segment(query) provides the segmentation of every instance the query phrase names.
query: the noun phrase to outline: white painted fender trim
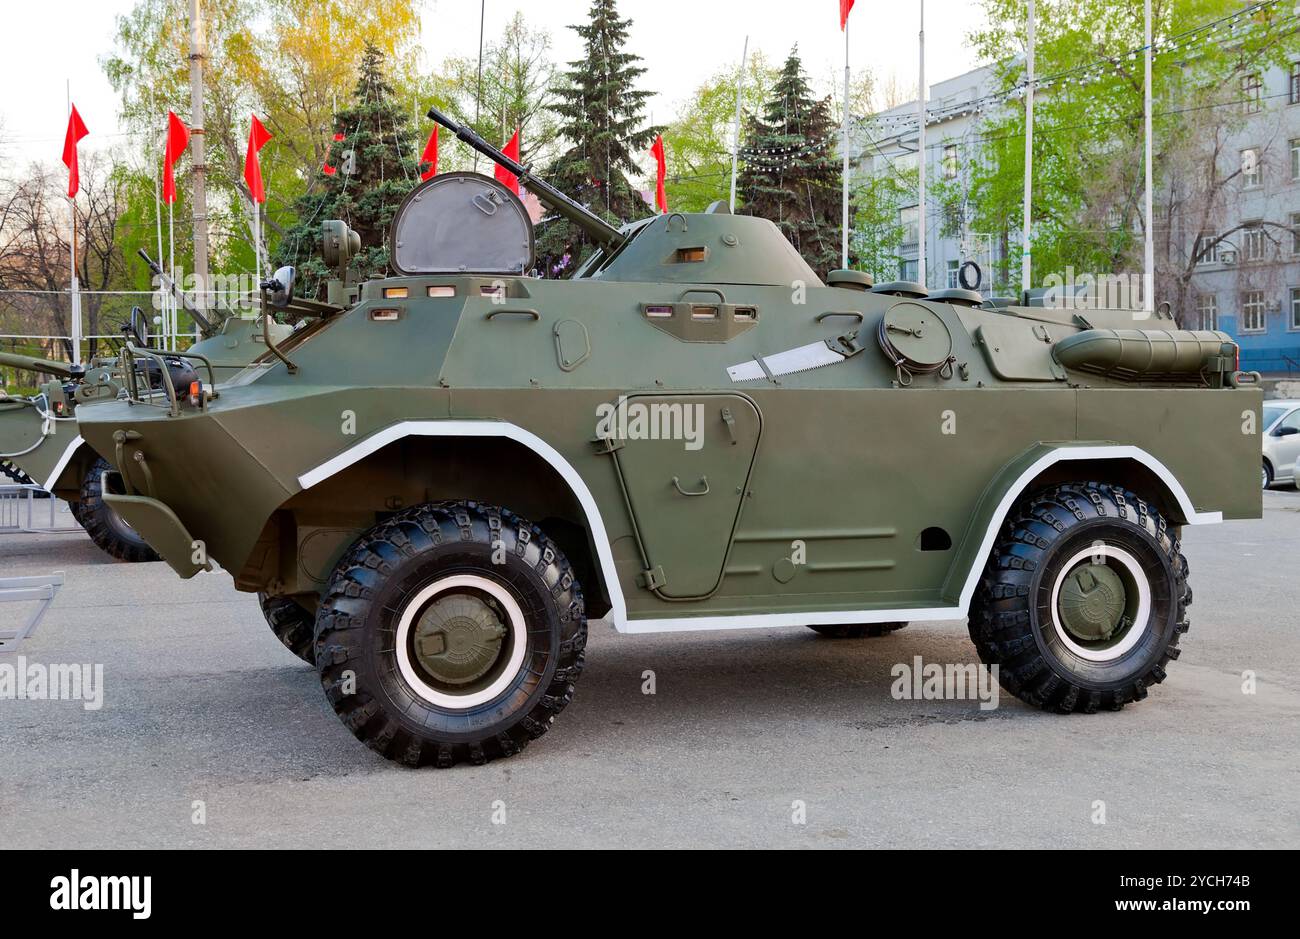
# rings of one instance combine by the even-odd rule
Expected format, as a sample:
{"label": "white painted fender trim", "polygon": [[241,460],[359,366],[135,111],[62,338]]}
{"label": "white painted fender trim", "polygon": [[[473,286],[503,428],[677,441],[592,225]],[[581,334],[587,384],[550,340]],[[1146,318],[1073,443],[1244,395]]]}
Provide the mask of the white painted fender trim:
{"label": "white painted fender trim", "polygon": [[52,472],[42,485],[43,490],[51,491],[60,476],[78,449],[83,445],[84,439],[78,434],[67,446],[55,466]]}
{"label": "white painted fender trim", "polygon": [[[953,606],[854,611],[708,615],[629,620],[607,530],[594,497],[580,475],[560,453],[535,434],[508,422],[481,420],[402,421],[373,434],[297,479],[301,487],[307,490],[395,441],[411,436],[497,437],[513,440],[529,448],[553,466],[575,494],[587,517],[611,604],[609,619],[620,633],[641,633],[959,619],[965,617],[982,571],[979,564],[974,565],[966,578],[959,604]],[[1147,467],[1168,487],[1190,525],[1214,524],[1222,521],[1222,512],[1197,512],[1186,492],[1168,467],[1139,447],[1113,446],[1056,447],[1026,468],[1004,494],[986,530],[977,557],[986,557],[1009,510],[1029,482],[1046,468],[1060,461],[1131,459]],[[60,472],[72,453],[70,448],[54,477]]]}

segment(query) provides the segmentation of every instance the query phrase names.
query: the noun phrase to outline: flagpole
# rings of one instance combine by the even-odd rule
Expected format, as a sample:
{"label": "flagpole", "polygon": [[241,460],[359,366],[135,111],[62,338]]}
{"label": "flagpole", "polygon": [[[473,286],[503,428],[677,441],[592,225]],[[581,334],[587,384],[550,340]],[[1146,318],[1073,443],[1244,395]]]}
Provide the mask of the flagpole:
{"label": "flagpole", "polygon": [[845,269],[849,268],[849,140],[850,74],[849,51],[849,30],[847,17],[844,23],[845,44],[844,99],[842,122],[842,261],[841,267]]}
{"label": "flagpole", "polygon": [[[160,194],[160,175],[156,163],[155,168],[155,216],[156,224],[157,256],[161,265],[163,253],[162,226],[161,222],[162,204]],[[164,319],[167,315],[169,291],[164,290],[160,283],[159,288],[160,305],[159,310]]]}
{"label": "flagpole", "polygon": [[1033,146],[1035,83],[1035,55],[1036,21],[1034,0],[1029,0],[1027,30],[1026,129],[1023,216],[1022,241],[1022,302],[1027,302],[1027,295],[1032,283],[1032,245],[1031,236],[1032,214]]}
{"label": "flagpole", "polygon": [[[480,38],[478,55],[475,112],[475,129],[477,133],[480,114],[482,81],[482,65],[484,36],[485,8],[486,0],[481,0],[480,17]],[[477,172],[478,151],[474,150],[474,172]]]}
{"label": "flagpole", "polygon": [[[164,314],[164,330],[165,334],[164,343],[165,348],[175,349],[175,335],[178,316],[174,300]],[[173,205],[169,202],[168,209],[169,264],[173,284],[177,284],[175,261],[174,217]]]}
{"label": "flagpole", "polygon": [[927,282],[926,271],[926,177],[927,173],[926,152],[926,134],[927,128],[924,29],[924,0],[920,2],[919,58],[919,101],[918,105],[919,119],[918,166],[919,187],[918,192],[918,239],[919,243],[918,262],[918,282],[924,286]]}
{"label": "flagpole", "polygon": [[742,95],[745,76],[745,65],[747,57],[748,35],[744,41],[737,85],[733,141],[732,166],[729,208],[731,213],[735,214],[737,186],[738,156],[742,102]]}
{"label": "flagpole", "polygon": [[1147,315],[1154,313],[1154,253],[1153,230],[1153,164],[1152,111],[1153,37],[1151,0],[1145,0],[1145,78],[1144,89],[1145,135],[1145,245],[1144,299],[1143,308]]}
{"label": "flagpole", "polygon": [[[70,240],[70,281],[72,364],[81,365],[81,343],[82,339],[81,316],[81,309],[77,268],[77,221],[74,195],[68,198],[69,206],[71,235]],[[70,96],[70,80],[66,81],[66,98],[69,117],[72,111]]]}

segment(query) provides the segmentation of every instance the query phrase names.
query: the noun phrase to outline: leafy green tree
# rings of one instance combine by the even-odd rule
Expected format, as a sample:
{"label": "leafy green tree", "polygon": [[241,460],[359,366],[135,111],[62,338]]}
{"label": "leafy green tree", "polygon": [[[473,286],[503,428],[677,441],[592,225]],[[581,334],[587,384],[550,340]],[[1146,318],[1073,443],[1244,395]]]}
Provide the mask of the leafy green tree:
{"label": "leafy green tree", "polygon": [[[651,211],[628,176],[642,174],[636,159],[648,150],[659,128],[642,126],[645,101],[651,93],[634,87],[637,79],[644,73],[639,57],[624,50],[631,21],[618,16],[615,0],[593,0],[588,23],[571,27],[584,39],[584,57],[570,63],[556,92],[557,102],[551,107],[560,119],[558,133],[570,146],[549,166],[548,181],[614,224],[631,221]],[[547,223],[538,240],[538,253],[545,270],[553,275],[571,271],[590,250],[589,241],[579,228],[559,219]]]}
{"label": "leafy green tree", "polygon": [[331,152],[327,162],[337,170],[332,176],[318,169],[318,185],[300,196],[294,209],[298,222],[286,232],[275,255],[275,263],[297,266],[305,293],[317,292],[330,273],[321,258],[321,222],[327,219],[342,219],[361,236],[362,251],[353,263],[363,278],[384,275],[388,270],[387,234],[397,207],[419,180],[420,165],[414,156],[417,139],[408,112],[402,107],[384,73],[384,54],[373,45],[366,45],[350,105],[334,115],[334,129],[345,136]]}
{"label": "leafy green tree", "polygon": [[[557,134],[557,118],[551,109],[556,68],[551,58],[551,37],[548,31],[531,27],[518,11],[495,40],[484,49],[481,85],[477,57],[455,57],[447,59],[434,83],[435,97],[454,118],[473,127],[485,140],[503,147],[517,128],[521,130],[521,163],[553,158]],[[469,148],[458,147],[445,149],[447,168],[470,169],[475,155]],[[479,170],[485,169],[482,156],[478,158]],[[440,153],[440,168],[444,159]]]}
{"label": "leafy green tree", "polygon": [[[1143,142],[1144,30],[1142,0],[1038,0],[1036,71],[1041,87],[1035,103],[1033,235],[1034,281],[1069,270],[1102,274],[1141,270],[1143,234]],[[1179,272],[1191,270],[1186,245],[1196,236],[1174,236],[1181,219],[1204,213],[1227,193],[1223,185],[1239,173],[1220,165],[1224,139],[1244,122],[1243,80],[1295,52],[1294,22],[1285,9],[1244,9],[1237,0],[1153,0],[1153,27],[1157,51],[1153,78],[1155,199],[1159,281],[1156,294],[1179,293]],[[974,228],[997,234],[1005,251],[995,287],[1019,289],[1020,253],[1009,248],[1022,216],[1025,126],[1022,98],[1013,97],[1006,108],[994,108],[984,123],[969,183]],[[988,25],[970,38],[981,58],[998,63],[999,92],[1016,94],[1023,81],[1027,7],[1024,0],[983,0]],[[1210,180],[1188,193],[1188,174]],[[1211,33],[1201,27],[1223,20]]]}
{"label": "leafy green tree", "polygon": [[762,116],[751,117],[741,157],[745,165],[738,184],[744,200],[742,212],[772,220],[819,275],[840,266],[842,205],[840,166],[836,156],[838,129],[833,121],[829,98],[813,99],[796,47],[787,58]]}
{"label": "leafy green tree", "polygon": [[[717,72],[697,88],[691,98],[678,109],[679,117],[663,130],[667,167],[666,192],[670,209],[686,212],[703,212],[711,202],[729,197],[738,69],[728,68]],[[744,86],[742,92],[742,116],[762,111],[779,74],[760,53],[754,53],[746,61]]]}

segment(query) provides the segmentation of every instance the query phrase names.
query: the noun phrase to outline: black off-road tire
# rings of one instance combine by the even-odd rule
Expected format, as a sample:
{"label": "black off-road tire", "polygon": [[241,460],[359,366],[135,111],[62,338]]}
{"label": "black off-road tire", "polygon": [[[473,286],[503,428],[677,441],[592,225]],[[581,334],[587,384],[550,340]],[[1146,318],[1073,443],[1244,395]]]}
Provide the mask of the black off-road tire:
{"label": "black off-road tire", "polygon": [[314,642],[314,630],[315,618],[310,612],[295,601],[286,597],[273,597],[259,592],[258,599],[265,618],[273,633],[289,651],[309,665],[315,665]]}
{"label": "black off-road tire", "polygon": [[160,561],[160,557],[137,532],[124,522],[102,499],[102,474],[112,469],[109,463],[101,457],[91,468],[83,480],[80,500],[73,515],[100,549],[118,560],[134,563]]}
{"label": "black off-road tire", "polygon": [[[583,594],[569,561],[541,529],[507,510],[470,501],[419,505],[391,517],[362,536],[337,566],[328,585],[315,626],[315,660],[327,697],[346,726],[363,742],[386,757],[410,766],[433,765],[444,768],[463,762],[478,764],[515,754],[548,730],[556,715],[569,703],[583,666],[587,629]],[[414,626],[438,598],[420,600],[453,579],[483,582],[516,605],[521,615],[507,628],[496,681],[478,692],[492,697],[470,706],[447,706],[448,694],[417,678]],[[522,648],[522,663],[515,669],[505,660]],[[408,641],[399,641],[405,621]]]}
{"label": "black off-road tire", "polygon": [[880,637],[901,629],[909,624],[905,622],[883,622],[881,623],[822,625],[813,625],[808,627],[823,637],[835,639],[855,639]]}
{"label": "black off-road tire", "polygon": [[[1188,629],[1187,609],[1193,598],[1187,583],[1189,569],[1175,532],[1153,506],[1128,490],[1094,482],[1064,484],[1022,500],[1012,510],[1002,536],[995,545],[972,604],[968,628],[983,664],[999,666],[999,681],[1006,690],[1028,704],[1057,713],[1119,710],[1127,703],[1145,698],[1150,686],[1164,681],[1168,664],[1180,656],[1179,639]],[[1150,614],[1133,647],[1101,662],[1085,659],[1070,648],[1053,620],[1052,590],[1070,559],[1097,542],[1129,552],[1145,573],[1151,599]]]}

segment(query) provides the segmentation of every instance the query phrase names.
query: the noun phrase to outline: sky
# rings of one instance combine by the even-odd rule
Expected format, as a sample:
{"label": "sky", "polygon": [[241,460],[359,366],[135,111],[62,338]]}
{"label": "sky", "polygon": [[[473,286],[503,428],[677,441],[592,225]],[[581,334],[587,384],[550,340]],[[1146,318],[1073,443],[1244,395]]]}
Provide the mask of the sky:
{"label": "sky", "polygon": [[[0,62],[0,165],[7,167],[35,160],[58,161],[66,123],[68,89],[92,135],[81,144],[90,149],[123,142],[118,122],[118,100],[99,63],[112,49],[116,17],[130,11],[136,0],[45,0],[5,3],[5,29],[10,38]],[[839,29],[837,0],[619,0],[620,15],[633,20],[628,48],[644,59],[643,87],[658,92],[649,102],[649,118],[665,123],[696,86],[721,67],[738,62],[744,41],[778,63],[796,42],[811,80],[824,91],[843,81],[844,37]],[[856,71],[867,68],[880,80],[894,73],[904,82],[915,82],[918,64],[917,37],[921,0],[857,0],[850,21],[850,65]],[[926,9],[927,80],[932,83],[968,71],[977,64],[965,37],[982,19],[976,0],[929,0]],[[579,56],[581,39],[567,25],[585,21],[591,0],[486,0],[485,30],[489,38],[519,9],[532,24],[550,29],[556,61],[566,62]],[[448,56],[477,54],[480,0],[424,0],[422,45],[425,67],[435,66]],[[41,37],[18,42],[13,37]]]}

